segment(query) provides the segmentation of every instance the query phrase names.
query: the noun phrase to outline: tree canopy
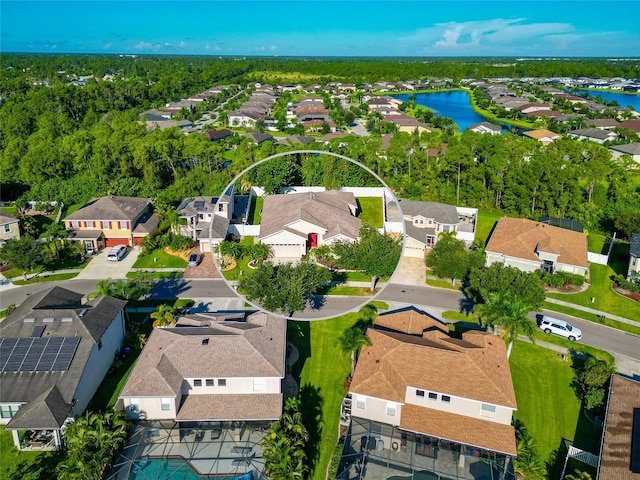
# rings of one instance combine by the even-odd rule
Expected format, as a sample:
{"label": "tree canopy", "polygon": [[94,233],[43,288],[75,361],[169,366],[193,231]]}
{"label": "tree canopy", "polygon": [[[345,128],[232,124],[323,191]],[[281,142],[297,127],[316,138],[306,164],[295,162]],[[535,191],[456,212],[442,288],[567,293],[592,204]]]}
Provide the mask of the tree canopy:
{"label": "tree canopy", "polygon": [[6,242],[0,249],[0,260],[9,264],[22,271],[23,277],[26,282],[27,279],[27,272],[35,269],[45,264],[46,259],[41,245],[35,243],[34,239],[28,236],[17,239],[13,239]]}

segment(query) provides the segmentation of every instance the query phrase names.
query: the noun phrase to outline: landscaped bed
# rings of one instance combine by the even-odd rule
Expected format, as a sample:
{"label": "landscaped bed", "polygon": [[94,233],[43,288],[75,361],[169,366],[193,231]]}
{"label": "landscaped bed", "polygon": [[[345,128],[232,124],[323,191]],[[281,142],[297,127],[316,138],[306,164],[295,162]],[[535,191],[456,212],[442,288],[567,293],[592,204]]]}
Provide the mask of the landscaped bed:
{"label": "landscaped bed", "polygon": [[144,255],[140,255],[134,264],[132,268],[150,269],[151,268],[184,268],[187,266],[187,262],[183,255],[181,256],[179,251],[174,254],[169,253],[163,249],[159,248]]}

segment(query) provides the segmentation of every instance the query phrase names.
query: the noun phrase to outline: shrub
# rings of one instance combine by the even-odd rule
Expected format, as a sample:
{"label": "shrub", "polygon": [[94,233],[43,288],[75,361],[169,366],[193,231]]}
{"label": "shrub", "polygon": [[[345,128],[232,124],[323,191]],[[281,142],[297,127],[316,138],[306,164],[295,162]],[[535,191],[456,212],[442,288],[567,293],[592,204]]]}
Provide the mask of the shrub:
{"label": "shrub", "polygon": [[189,237],[184,236],[180,235],[174,235],[170,242],[170,248],[175,251],[187,250],[191,248],[193,244],[193,240]]}
{"label": "shrub", "polygon": [[619,274],[613,277],[613,281],[621,288],[635,293],[640,293],[640,284],[634,282],[628,281],[623,275]]}

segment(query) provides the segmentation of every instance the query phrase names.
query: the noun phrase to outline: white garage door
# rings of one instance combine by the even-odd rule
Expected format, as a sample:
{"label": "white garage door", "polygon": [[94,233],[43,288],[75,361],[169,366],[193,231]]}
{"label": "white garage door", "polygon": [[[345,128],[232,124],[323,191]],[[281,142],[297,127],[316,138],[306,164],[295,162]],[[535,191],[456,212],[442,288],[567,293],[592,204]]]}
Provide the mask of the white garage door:
{"label": "white garage door", "polygon": [[305,245],[270,245],[271,249],[273,253],[274,257],[281,258],[300,258],[305,252]]}

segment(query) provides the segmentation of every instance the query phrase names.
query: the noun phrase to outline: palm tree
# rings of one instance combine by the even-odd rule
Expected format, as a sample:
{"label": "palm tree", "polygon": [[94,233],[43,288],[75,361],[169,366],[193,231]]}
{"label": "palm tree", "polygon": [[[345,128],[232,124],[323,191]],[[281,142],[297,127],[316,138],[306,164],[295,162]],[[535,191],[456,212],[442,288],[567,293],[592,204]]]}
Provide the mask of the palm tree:
{"label": "palm tree", "polygon": [[244,249],[243,253],[246,253],[254,261],[258,263],[262,263],[270,257],[272,253],[268,245],[261,242],[258,242]]}
{"label": "palm tree", "polygon": [[175,316],[177,312],[176,308],[168,304],[162,304],[158,306],[158,309],[150,314],[150,317],[154,320],[153,325],[154,328],[160,328],[168,326],[175,326]]}
{"label": "palm tree", "polygon": [[565,477],[566,480],[592,480],[592,479],[591,475],[587,472],[579,470],[577,470],[574,472],[566,476]]}
{"label": "palm tree", "polygon": [[360,319],[367,327],[372,324],[374,319],[377,317],[378,311],[376,306],[371,303],[367,303],[360,308],[358,312]]}
{"label": "palm tree", "polygon": [[216,248],[215,250],[222,258],[224,264],[232,259],[236,260],[240,257],[242,252],[242,248],[239,243],[230,241],[223,240]]}
{"label": "palm tree", "polygon": [[354,326],[343,331],[341,335],[337,338],[336,343],[337,346],[344,355],[350,355],[351,367],[350,376],[352,377],[354,373],[357,357],[361,348],[366,345],[371,345],[370,341],[366,336],[363,330],[356,326]]}
{"label": "palm tree", "polygon": [[526,316],[534,309],[531,305],[527,303],[518,295],[510,291],[487,294],[486,303],[477,307],[484,324],[493,326],[500,325],[503,330],[502,337],[508,340],[507,356],[509,359],[513,345],[519,334],[523,334],[533,341],[533,337],[536,330],[535,324]]}
{"label": "palm tree", "polygon": [[516,431],[517,449],[517,456],[514,460],[514,464],[515,470],[519,478],[535,480],[545,478],[546,470],[545,466],[538,454],[536,441],[530,435],[524,424],[520,421],[516,419],[514,426]]}
{"label": "palm tree", "polygon": [[104,279],[97,282],[96,287],[95,285],[96,290],[88,295],[88,299],[105,296],[111,296],[113,292],[112,283],[111,279]]}
{"label": "palm tree", "polygon": [[57,244],[57,240],[66,237],[67,233],[63,225],[57,222],[53,222],[45,225],[45,232],[49,240],[53,245],[56,259],[60,258],[59,257],[59,252]]}

